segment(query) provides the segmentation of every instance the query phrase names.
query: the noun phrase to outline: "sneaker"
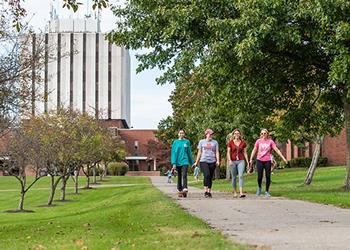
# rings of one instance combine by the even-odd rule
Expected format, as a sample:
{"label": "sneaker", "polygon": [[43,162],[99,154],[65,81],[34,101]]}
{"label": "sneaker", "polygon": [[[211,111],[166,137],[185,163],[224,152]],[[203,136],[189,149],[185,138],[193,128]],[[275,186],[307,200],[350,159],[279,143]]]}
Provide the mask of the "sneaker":
{"label": "sneaker", "polygon": [[271,196],[269,192],[265,192],[265,196],[268,197],[270,197]]}
{"label": "sneaker", "polygon": [[261,188],[258,188],[257,191],[257,196],[260,196],[262,192],[261,193]]}
{"label": "sneaker", "polygon": [[188,192],[188,190],[189,189],[185,188],[184,187],[183,192]]}
{"label": "sneaker", "polygon": [[212,198],[212,194],[210,193],[208,193],[208,197],[211,198]]}
{"label": "sneaker", "polygon": [[240,194],[239,198],[245,198],[247,196],[244,194]]}

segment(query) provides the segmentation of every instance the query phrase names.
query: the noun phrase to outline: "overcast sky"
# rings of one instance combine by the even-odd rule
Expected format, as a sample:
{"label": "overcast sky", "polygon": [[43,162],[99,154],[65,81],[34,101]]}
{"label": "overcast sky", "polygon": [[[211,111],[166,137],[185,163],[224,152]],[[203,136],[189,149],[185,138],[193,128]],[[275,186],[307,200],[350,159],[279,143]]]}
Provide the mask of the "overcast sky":
{"label": "overcast sky", "polygon": [[[155,79],[162,73],[157,70],[150,70],[137,74],[136,73],[136,68],[138,63],[135,57],[136,51],[130,51],[131,61],[131,122],[130,126],[134,128],[156,128],[160,120],[172,114],[171,106],[168,100],[170,94],[174,87],[172,85],[160,86],[156,85]],[[53,2],[55,7],[58,9],[58,13],[61,18],[82,18],[87,11],[86,4],[89,0],[79,0],[86,5],[80,7],[78,13],[74,13],[62,9],[62,0],[27,0],[23,3],[28,13],[28,18],[30,19],[30,23],[36,30],[44,30],[46,25],[50,18],[50,3]],[[116,19],[113,15],[110,10],[103,10],[101,14],[101,29],[103,33],[113,29]],[[117,0],[110,0],[110,2],[115,3],[122,2]]]}

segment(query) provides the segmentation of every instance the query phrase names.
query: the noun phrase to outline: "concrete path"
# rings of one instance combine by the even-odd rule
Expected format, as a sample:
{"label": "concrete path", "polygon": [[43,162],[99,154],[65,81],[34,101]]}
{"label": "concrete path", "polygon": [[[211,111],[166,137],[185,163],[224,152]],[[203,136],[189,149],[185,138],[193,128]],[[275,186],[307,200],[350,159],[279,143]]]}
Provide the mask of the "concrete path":
{"label": "concrete path", "polygon": [[204,220],[211,226],[221,231],[230,238],[237,242],[256,246],[259,249],[340,249],[338,250],[350,249],[350,209],[343,209],[328,205],[322,205],[308,202],[270,197],[272,198],[259,197],[252,195],[248,195],[245,199],[235,198],[229,193],[219,192],[213,192],[213,199],[203,198],[203,191],[197,188],[190,187],[188,198],[178,198],[176,194],[176,189],[175,184],[166,184],[166,177],[151,177],[153,185],[169,196],[175,199],[186,210],[190,213]]}

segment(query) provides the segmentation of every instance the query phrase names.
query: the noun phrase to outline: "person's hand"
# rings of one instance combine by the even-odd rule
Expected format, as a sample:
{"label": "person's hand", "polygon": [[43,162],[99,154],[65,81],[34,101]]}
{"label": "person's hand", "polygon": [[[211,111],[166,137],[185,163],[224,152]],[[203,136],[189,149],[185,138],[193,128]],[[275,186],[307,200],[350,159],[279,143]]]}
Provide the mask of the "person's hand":
{"label": "person's hand", "polygon": [[288,164],[288,162],[285,158],[284,160],[284,163],[287,164]]}
{"label": "person's hand", "polygon": [[174,170],[176,170],[176,165],[173,165],[172,168]]}
{"label": "person's hand", "polygon": [[220,164],[220,162],[218,160],[216,163],[216,166],[219,166]]}
{"label": "person's hand", "polygon": [[195,168],[197,165],[195,162],[192,166],[192,168]]}

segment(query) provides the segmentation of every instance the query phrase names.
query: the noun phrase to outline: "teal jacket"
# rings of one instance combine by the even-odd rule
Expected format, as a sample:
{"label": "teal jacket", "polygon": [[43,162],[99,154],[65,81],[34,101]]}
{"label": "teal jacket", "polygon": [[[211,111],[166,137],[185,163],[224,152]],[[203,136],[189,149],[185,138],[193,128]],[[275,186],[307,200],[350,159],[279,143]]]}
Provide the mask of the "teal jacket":
{"label": "teal jacket", "polygon": [[191,150],[190,141],[187,139],[177,139],[172,143],[171,160],[171,164],[173,165],[180,166],[184,166],[193,165],[194,163]]}

